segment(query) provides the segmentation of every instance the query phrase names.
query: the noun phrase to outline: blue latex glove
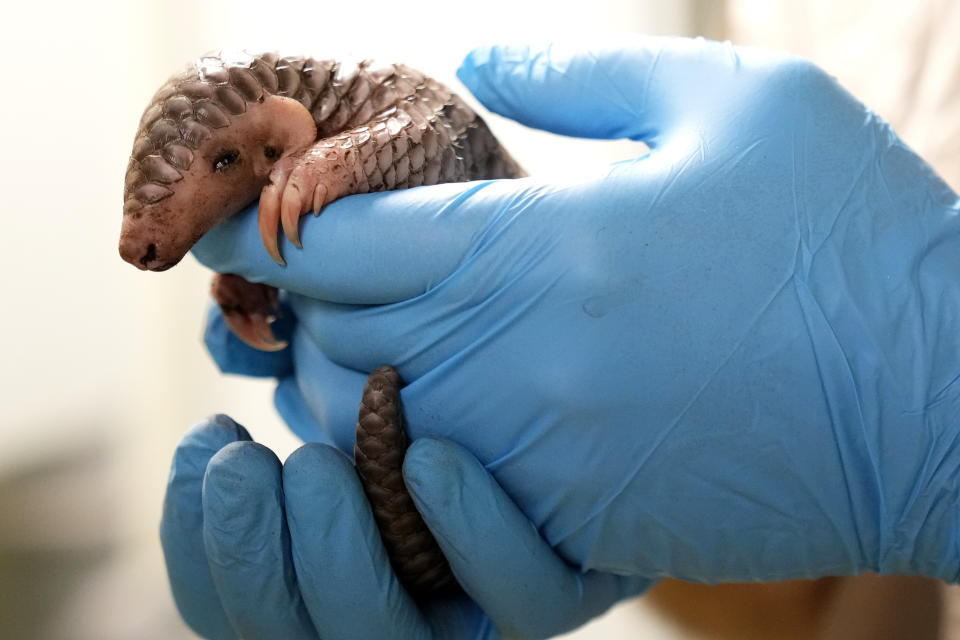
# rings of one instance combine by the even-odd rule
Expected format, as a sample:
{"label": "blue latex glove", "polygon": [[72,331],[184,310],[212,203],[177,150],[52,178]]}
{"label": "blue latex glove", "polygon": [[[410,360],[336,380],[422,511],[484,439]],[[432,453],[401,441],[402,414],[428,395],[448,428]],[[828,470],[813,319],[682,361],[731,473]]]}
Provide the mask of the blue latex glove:
{"label": "blue latex glove", "polygon": [[406,461],[406,478],[418,507],[433,530],[460,581],[474,600],[462,594],[417,605],[397,584],[352,464],[340,451],[323,444],[307,444],[292,455],[283,466],[270,450],[252,442],[246,430],[222,414],[196,426],[180,442],[172,466],[160,532],[175,601],[187,623],[204,638],[299,638],[356,639],[494,638],[501,632],[514,637],[545,637],[577,626],[617,600],[644,589],[646,581],[595,573],[581,574],[561,561],[473,457],[454,444],[424,438],[411,448]]}
{"label": "blue latex glove", "polygon": [[301,225],[302,251],[283,245],[287,268],[273,264],[259,243],[253,210],[228,221],[197,244],[195,255],[211,268],[285,288],[296,319],[290,353],[279,356],[293,372],[279,392],[279,404],[302,436],[321,431],[342,449],[352,440],[352,415],[365,371],[389,362],[408,383],[402,395],[412,437],[438,436],[457,441],[478,458],[554,549],[574,566],[649,577],[668,575],[700,581],[779,579],[876,571],[926,574],[956,581],[958,568],[957,482],[960,459],[960,208],[956,195],[877,117],[811,63],[778,54],[699,40],[645,39],[626,47],[591,50],[484,48],[470,54],[459,77],[488,108],[528,125],[575,136],[644,140],[650,153],[600,170],[585,167],[580,181],[557,183],[538,178],[434,187],[341,199]]}

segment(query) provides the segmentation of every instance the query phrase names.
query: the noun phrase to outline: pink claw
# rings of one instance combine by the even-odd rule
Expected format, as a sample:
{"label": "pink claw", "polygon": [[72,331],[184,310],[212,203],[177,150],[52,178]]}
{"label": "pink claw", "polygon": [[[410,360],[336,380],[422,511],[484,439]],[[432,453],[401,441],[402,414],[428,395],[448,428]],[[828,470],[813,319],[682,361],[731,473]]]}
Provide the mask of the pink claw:
{"label": "pink claw", "polygon": [[278,244],[277,233],[280,221],[280,189],[272,182],[262,189],[259,203],[258,226],[261,242],[272,259],[282,266],[286,265],[280,253]]}
{"label": "pink claw", "polygon": [[287,239],[298,249],[302,247],[299,237],[298,228],[298,223],[303,205],[299,187],[296,182],[292,180],[287,182],[286,186],[283,193],[281,209],[281,220],[284,233]]}
{"label": "pink claw", "polygon": [[327,188],[322,182],[317,184],[313,195],[312,210],[315,216],[319,215],[321,208],[326,204]]}
{"label": "pink claw", "polygon": [[224,313],[223,317],[228,327],[244,343],[256,349],[264,351],[278,351],[283,349],[289,344],[285,341],[277,340],[272,331],[269,319],[261,314],[248,315],[243,313]]}

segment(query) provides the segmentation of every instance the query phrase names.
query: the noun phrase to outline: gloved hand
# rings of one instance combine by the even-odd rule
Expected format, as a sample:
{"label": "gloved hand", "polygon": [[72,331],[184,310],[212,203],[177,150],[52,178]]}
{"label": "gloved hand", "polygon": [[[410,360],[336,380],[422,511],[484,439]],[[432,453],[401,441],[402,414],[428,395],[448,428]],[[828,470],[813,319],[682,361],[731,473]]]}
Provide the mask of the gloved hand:
{"label": "gloved hand", "polygon": [[451,185],[345,198],[302,224],[303,251],[284,245],[286,269],[273,264],[260,245],[253,210],[228,221],[201,240],[194,253],[207,266],[287,289],[296,319],[289,353],[280,356],[293,373],[278,397],[299,432],[321,431],[342,449],[352,441],[352,416],[364,375],[379,364],[393,364],[408,383],[402,395],[411,435],[448,437],[474,454],[562,557],[578,567],[650,577],[665,575],[700,581],[784,579],[875,570],[957,578],[960,375],[960,215],[957,196],[877,117],[812,64],[788,56],[699,40],[645,39],[623,47],[591,50],[488,48],[473,51],[459,77],[489,109],[529,125],[572,136],[644,140],[651,152],[606,168],[584,167],[579,181],[552,182],[544,178]]}
{"label": "gloved hand", "polygon": [[581,574],[561,561],[472,456],[454,444],[425,438],[411,448],[406,461],[406,478],[418,507],[434,531],[460,581],[474,600],[462,594],[416,605],[395,580],[352,464],[341,452],[325,444],[309,444],[294,452],[283,466],[270,450],[252,442],[246,430],[222,414],[195,426],[180,442],[172,466],[160,534],[175,600],[185,621],[204,638],[444,638],[492,638],[503,632],[513,637],[546,637],[574,627],[606,609],[612,603],[647,587],[646,580],[596,573]]}

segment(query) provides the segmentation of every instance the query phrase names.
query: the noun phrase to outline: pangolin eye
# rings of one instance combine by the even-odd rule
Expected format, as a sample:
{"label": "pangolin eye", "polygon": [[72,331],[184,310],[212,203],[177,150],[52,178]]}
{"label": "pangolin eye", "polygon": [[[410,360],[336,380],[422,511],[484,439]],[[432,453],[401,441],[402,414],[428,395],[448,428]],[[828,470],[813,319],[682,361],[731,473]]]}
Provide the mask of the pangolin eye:
{"label": "pangolin eye", "polygon": [[237,162],[239,158],[239,151],[233,150],[226,151],[218,155],[213,162],[213,170],[216,172],[222,172]]}
{"label": "pangolin eye", "polygon": [[264,149],[264,154],[267,159],[274,159],[279,156],[279,152],[275,147],[271,146],[266,146]]}

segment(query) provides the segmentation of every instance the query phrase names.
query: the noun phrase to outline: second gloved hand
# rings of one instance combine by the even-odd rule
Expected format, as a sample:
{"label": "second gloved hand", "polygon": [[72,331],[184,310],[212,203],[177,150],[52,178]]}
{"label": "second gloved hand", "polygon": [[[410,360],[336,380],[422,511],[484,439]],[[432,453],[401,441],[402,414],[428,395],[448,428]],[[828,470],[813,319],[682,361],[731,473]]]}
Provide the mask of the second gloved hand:
{"label": "second gloved hand", "polygon": [[259,245],[254,212],[230,220],[200,241],[194,252],[206,265],[287,289],[297,321],[285,362],[291,372],[281,397],[291,422],[324,431],[343,449],[352,441],[352,423],[331,418],[352,413],[366,372],[382,364],[393,364],[408,383],[402,396],[413,438],[429,435],[453,439],[475,454],[555,549],[577,567],[652,577],[666,575],[703,581],[777,579],[873,571],[918,573],[956,580],[960,391],[960,222],[956,197],[884,123],[815,66],[792,57],[701,41],[650,39],[619,48],[588,50],[489,48],[474,51],[461,68],[461,80],[491,109],[526,124],[569,135],[644,140],[651,153],[603,169],[585,168],[579,181],[520,180],[451,185],[343,199],[302,224],[303,251],[285,245],[286,269],[272,264]]}
{"label": "second gloved hand", "polygon": [[430,440],[419,441],[408,456],[406,476],[420,510],[433,528],[460,581],[472,598],[461,594],[417,604],[402,589],[393,574],[354,469],[346,456],[324,444],[305,445],[282,465],[270,450],[251,441],[246,430],[222,414],[195,426],[181,441],[173,461],[164,507],[161,536],[174,599],[185,621],[205,638],[446,639],[450,638],[545,637],[573,628],[623,598],[645,589],[647,581],[594,573],[584,575],[562,563],[471,455],[452,444]]}

